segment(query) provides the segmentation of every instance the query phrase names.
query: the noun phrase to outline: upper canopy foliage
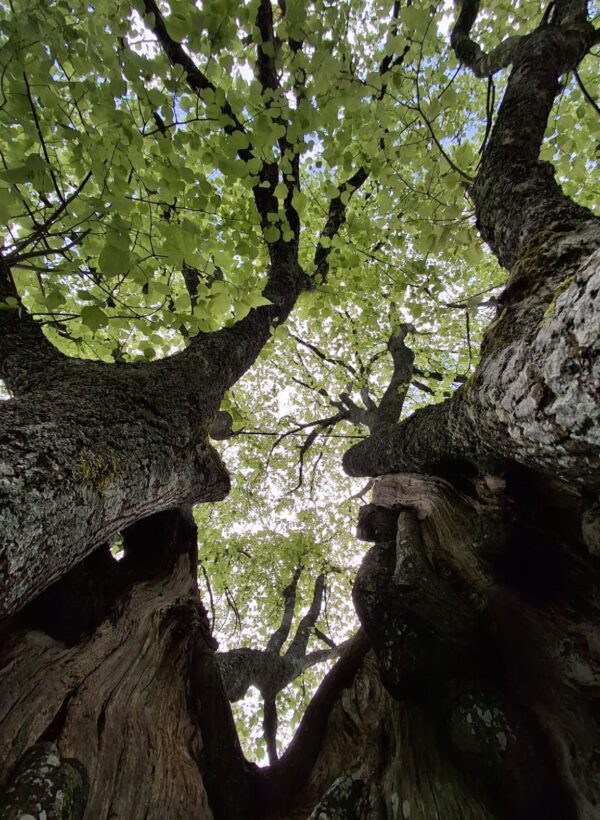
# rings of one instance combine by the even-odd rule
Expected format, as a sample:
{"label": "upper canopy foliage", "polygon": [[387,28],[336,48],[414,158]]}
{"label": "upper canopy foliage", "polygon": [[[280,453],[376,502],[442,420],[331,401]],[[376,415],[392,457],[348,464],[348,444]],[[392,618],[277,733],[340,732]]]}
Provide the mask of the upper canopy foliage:
{"label": "upper canopy foliage", "polygon": [[[466,188],[475,171],[491,98],[485,84],[460,71],[447,41],[452,9],[427,3],[283,3],[273,8],[271,42],[258,26],[258,4],[163,4],[158,26],[152,0],[133,9],[129,3],[26,3],[2,5],[1,216],[9,227],[4,244],[32,311],[69,354],[100,357],[163,356],[190,334],[236,321],[260,301],[266,258],[265,242],[291,237],[296,213],[301,221],[300,258],[308,274],[315,274],[315,291],[305,297],[297,315],[309,321],[359,299],[364,310],[387,301],[396,313],[403,304],[413,321],[444,324],[444,334],[464,335],[464,315],[458,320],[443,304],[477,297],[500,279],[483,258],[473,228]],[[573,81],[565,89],[547,148],[571,192],[590,203],[589,172],[598,118]],[[499,4],[478,22],[483,43],[526,30],[540,10],[538,3]],[[279,169],[264,230],[251,193],[270,161]],[[159,47],[154,29],[177,50],[192,56],[201,73],[194,80]],[[321,235],[332,199],[349,205],[346,223],[337,236]],[[322,249],[332,247],[328,285],[321,283],[314,256],[320,239]],[[354,198],[344,184],[362,169],[368,178]],[[594,57],[581,68],[582,79],[593,97]]]}
{"label": "upper canopy foliage", "polygon": [[[301,427],[336,415],[343,393],[356,403],[382,394],[392,371],[385,343],[402,322],[411,324],[417,378],[409,390],[405,411],[441,398],[469,374],[503,274],[477,238],[469,192],[505,72],[483,81],[461,69],[449,45],[452,3],[281,0],[278,4],[216,0],[157,2],[0,0],[0,220],[3,224],[3,251],[24,302],[54,343],[69,355],[117,362],[168,356],[198,334],[234,324],[262,303],[270,251],[281,241],[298,245],[299,261],[311,281],[288,325],[277,329],[257,365],[225,400],[238,436],[225,452],[239,479],[230,502],[218,511],[200,512],[207,539],[202,561],[218,592],[233,591],[242,615],[264,638],[277,623],[279,595],[297,564],[299,544],[306,566],[320,572],[326,559],[338,567],[349,563],[349,520],[343,502],[353,491],[337,478],[344,441],[327,435],[362,435],[353,425]],[[594,203],[600,118],[588,99],[598,97],[598,56],[591,53],[565,85],[550,123],[542,158],[552,161],[567,193],[589,207]],[[544,15],[539,1],[495,2],[477,21],[476,38],[488,50],[505,37],[528,32]],[[324,434],[311,451],[311,471],[294,497],[286,493],[298,484],[298,449],[313,428]],[[263,585],[264,599],[249,593],[243,560],[226,561],[227,552],[248,549],[251,583]],[[297,432],[273,447],[278,435],[295,428]]]}

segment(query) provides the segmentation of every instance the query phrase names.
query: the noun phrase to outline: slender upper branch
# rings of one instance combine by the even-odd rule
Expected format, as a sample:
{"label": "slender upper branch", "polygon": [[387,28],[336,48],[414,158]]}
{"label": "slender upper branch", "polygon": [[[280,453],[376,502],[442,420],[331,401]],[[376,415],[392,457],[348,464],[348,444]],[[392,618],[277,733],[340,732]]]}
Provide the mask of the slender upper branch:
{"label": "slender upper branch", "polygon": [[[320,283],[326,279],[329,269],[329,258],[331,251],[331,239],[338,234],[340,229],[346,220],[347,210],[347,203],[349,199],[367,180],[369,173],[365,168],[361,167],[345,182],[339,186],[339,194],[330,201],[327,220],[320,236],[328,241],[324,245],[320,242],[315,253],[314,261],[315,269],[315,277]],[[347,198],[343,195],[347,194]]]}
{"label": "slender upper branch", "polygon": [[403,324],[396,333],[392,334],[388,343],[388,349],[393,359],[393,374],[378,407],[374,411],[375,420],[372,426],[372,431],[396,423],[400,417],[406,395],[410,386],[413,372],[414,353],[405,343],[406,335],[414,329],[410,324]]}
{"label": "slender upper branch", "polygon": [[[176,42],[168,32],[168,28],[155,0],[144,0],[144,7],[147,14],[153,17],[151,28],[157,39],[163,51],[172,65],[177,65],[185,70],[187,83],[192,90],[199,94],[208,90],[214,92],[218,91],[216,87],[201,70],[180,43]],[[237,130],[244,132],[244,127],[226,99],[222,107],[222,111],[229,120],[225,126],[226,133],[232,133]]]}
{"label": "slender upper branch", "polygon": [[[144,7],[147,14],[152,15],[153,20],[151,28],[160,46],[171,64],[184,69],[187,83],[191,90],[200,95],[207,90],[216,92],[217,88],[197,65],[181,44],[174,40],[168,32],[168,28],[155,0],[144,0]],[[269,225],[267,215],[277,211],[277,201],[273,194],[278,178],[277,164],[273,163],[263,162],[257,183],[253,188],[254,200],[264,228]],[[224,130],[227,135],[236,132],[246,133],[243,123],[225,96],[220,110],[226,118]],[[238,157],[246,163],[254,158],[251,147],[243,147],[238,150]]]}
{"label": "slender upper branch", "polygon": [[300,565],[296,568],[290,584],[283,590],[284,610],[279,628],[271,635],[266,647],[266,652],[272,652],[279,653],[288,637],[295,610],[297,587],[302,571],[302,566]]}
{"label": "slender upper branch", "polygon": [[308,611],[301,620],[294,637],[285,655],[291,659],[305,657],[310,633],[320,615],[322,606],[326,577],[325,573],[321,573],[317,578],[315,582],[311,604]]}

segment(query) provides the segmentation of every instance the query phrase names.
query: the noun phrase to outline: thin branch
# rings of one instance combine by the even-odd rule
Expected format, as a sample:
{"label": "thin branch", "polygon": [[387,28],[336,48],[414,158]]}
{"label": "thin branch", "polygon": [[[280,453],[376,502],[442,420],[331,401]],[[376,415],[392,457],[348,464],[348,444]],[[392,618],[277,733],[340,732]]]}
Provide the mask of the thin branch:
{"label": "thin branch", "polygon": [[284,610],[279,628],[271,635],[266,647],[266,652],[279,653],[283,646],[289,635],[295,609],[297,589],[298,583],[303,569],[301,565],[298,565],[290,583],[283,591],[282,596],[284,600]]}
{"label": "thin branch", "polygon": [[321,610],[326,579],[326,574],[322,573],[316,578],[311,604],[307,612],[301,620],[293,639],[284,657],[291,659],[299,659],[305,657],[310,633],[319,617]]}
{"label": "thin branch", "polygon": [[357,374],[356,369],[351,365],[342,359],[329,357],[324,354],[320,349],[311,343],[304,340],[290,331],[287,334],[299,344],[307,348],[323,361],[333,365],[338,365],[343,367],[355,377]]}
{"label": "thin branch", "polygon": [[300,448],[299,452],[298,471],[298,482],[292,490],[287,491],[287,494],[291,494],[300,489],[303,483],[304,459],[306,454],[321,433],[321,429],[315,427],[307,437]]}
{"label": "thin branch", "polygon": [[55,191],[60,202],[64,202],[64,196],[58,184],[52,165],[42,131],[36,107],[31,92],[31,88],[25,72],[23,72],[23,77],[26,89],[27,98],[32,112],[36,129],[48,168],[49,173],[52,180]]}
{"label": "thin branch", "polygon": [[326,644],[329,648],[334,649],[338,648],[334,641],[330,638],[317,627],[315,626],[313,630],[316,637],[317,637]]}
{"label": "thin branch", "polygon": [[338,422],[347,418],[347,414],[341,411],[340,412],[332,416],[314,421],[308,422],[301,424],[289,431],[287,431],[278,436],[277,440],[272,445],[267,461],[267,465],[274,450],[285,438],[307,428],[318,426],[322,428],[332,426]]}
{"label": "thin branch", "polygon": [[574,75],[581,91],[585,98],[599,116],[600,116],[600,107],[588,91],[583,83],[577,70],[574,70]]}
{"label": "thin branch", "polygon": [[210,623],[210,629],[211,633],[213,632],[216,619],[216,616],[214,600],[212,588],[210,581],[210,579],[202,561],[199,561],[199,566],[201,570],[204,580],[206,584],[209,597],[210,605],[211,616]]}
{"label": "thin branch", "polygon": [[35,230],[28,236],[16,243],[14,248],[6,257],[9,262],[18,262],[20,258],[19,254],[22,249],[35,242],[44,236],[46,232],[66,209],[80,194],[89,180],[92,176],[91,170],[85,176],[74,191],[67,198],[63,199],[61,203],[55,211],[42,223],[38,224]]}

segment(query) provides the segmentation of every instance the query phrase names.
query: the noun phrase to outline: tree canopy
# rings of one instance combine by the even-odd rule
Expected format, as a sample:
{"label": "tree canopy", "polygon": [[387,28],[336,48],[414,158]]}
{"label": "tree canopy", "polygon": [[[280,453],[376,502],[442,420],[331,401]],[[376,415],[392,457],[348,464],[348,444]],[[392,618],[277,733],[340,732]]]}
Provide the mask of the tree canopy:
{"label": "tree canopy", "polygon": [[[357,628],[348,593],[362,553],[353,536],[356,505],[366,482],[343,476],[341,455],[379,422],[375,412],[391,405],[392,422],[449,397],[475,371],[483,331],[494,315],[507,274],[479,238],[471,192],[507,80],[506,43],[547,23],[550,12],[535,0],[495,2],[478,15],[472,34],[488,57],[474,56],[470,71],[449,43],[456,12],[449,2],[338,2],[189,0],[0,2],[0,212],[3,264],[10,268],[10,284],[1,291],[4,317],[27,311],[53,345],[66,356],[121,365],[167,359],[255,315],[266,316],[264,338],[226,377],[220,408],[210,406],[211,433],[232,475],[233,490],[222,506],[204,505],[195,510],[200,530],[200,586],[222,646],[264,648],[282,619],[284,590],[300,566],[299,599],[308,608],[318,574],[326,574],[328,597],[311,629],[312,650],[345,640]],[[552,164],[565,193],[587,208],[597,208],[600,134],[598,54],[592,49],[575,70],[567,72],[551,113],[540,156]],[[294,285],[274,281],[270,271],[293,258],[300,272]],[[407,380],[400,378],[397,362],[403,350],[414,354]],[[260,735],[255,709],[242,730],[256,743]],[[311,692],[320,676],[311,669],[305,679]],[[285,696],[284,712],[291,716],[299,707]]]}

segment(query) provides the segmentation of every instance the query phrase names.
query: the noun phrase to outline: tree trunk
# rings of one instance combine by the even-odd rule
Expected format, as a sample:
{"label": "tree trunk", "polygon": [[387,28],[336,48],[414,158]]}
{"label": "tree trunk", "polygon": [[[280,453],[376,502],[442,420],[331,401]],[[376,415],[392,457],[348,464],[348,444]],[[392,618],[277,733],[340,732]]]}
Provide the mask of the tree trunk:
{"label": "tree trunk", "polygon": [[0,419],[0,437],[7,456],[2,465],[0,524],[3,534],[3,553],[0,582],[3,589],[1,609],[4,613],[16,610],[87,555],[137,519],[183,503],[221,500],[229,490],[229,477],[219,457],[202,433],[201,419],[194,420],[182,398],[181,383],[165,374],[161,380],[144,380],[145,371],[86,362],[82,369],[70,362],[63,377],[47,388],[3,403]]}
{"label": "tree trunk", "polygon": [[391,817],[494,818],[594,819],[600,816],[600,512],[597,496],[600,485],[600,374],[598,370],[600,307],[600,221],[564,195],[555,180],[552,167],[539,160],[539,150],[561,75],[575,67],[599,36],[587,19],[584,0],[557,0],[550,9],[550,19],[525,38],[512,38],[487,56],[469,36],[479,8],[478,0],[462,0],[452,40],[458,58],[479,74],[503,54],[513,66],[508,85],[472,191],[479,230],[510,275],[497,315],[484,338],[479,366],[470,381],[447,402],[419,411],[404,422],[377,431],[346,454],[344,465],[351,474],[385,476],[375,487],[373,504],[363,510],[359,531],[376,544],[364,561],[355,586],[355,605],[378,659],[382,683],[413,717],[419,712],[435,730],[428,741],[454,770],[470,797],[435,799],[435,809],[420,792],[432,780],[435,764],[423,758],[413,780],[419,799],[403,798]]}
{"label": "tree trunk", "polygon": [[[2,698],[0,718],[0,758],[4,760],[3,779],[31,747],[44,741],[54,743],[61,759],[76,760],[85,771],[90,788],[84,818],[212,818],[199,770],[202,748],[195,709],[190,707],[189,668],[197,641],[211,641],[195,584],[196,530],[190,515],[173,511],[135,526],[125,536],[125,557],[117,563],[106,548],[100,548],[21,613],[19,627],[4,642],[0,671]],[[1,817],[20,817],[9,813]]]}
{"label": "tree trunk", "polygon": [[[252,310],[244,320],[213,333],[196,335],[188,348],[166,359],[153,362],[118,364],[68,358],[54,348],[22,306],[0,312],[0,374],[16,397],[0,403],[0,617],[15,612],[99,546],[142,517],[184,504],[221,500],[229,490],[229,477],[216,450],[208,443],[208,431],[225,393],[248,369],[270,337],[274,326],[285,320],[307,280],[296,259],[296,247],[279,242],[270,248],[271,262],[264,294],[270,304]],[[0,257],[0,301],[8,297],[19,300],[7,263]]]}
{"label": "tree trunk", "polygon": [[373,502],[362,510],[359,532],[376,543],[365,558],[355,584],[355,605],[374,650],[349,691],[343,694],[331,715],[324,744],[308,784],[286,819],[314,818],[444,820],[532,820],[592,820],[600,815],[600,733],[599,714],[600,606],[597,559],[589,555],[581,539],[579,507],[575,497],[520,469],[502,482],[491,476],[481,481],[455,475],[455,486],[441,479],[412,475],[388,476],[376,485]]}
{"label": "tree trunk", "polygon": [[261,820],[286,810],[308,777],[320,746],[329,714],[342,688],[350,685],[368,647],[360,633],[347,647],[312,701],[289,749],[273,766],[260,769],[244,759],[220,674],[216,648],[197,589],[197,532],[189,508],[152,515],[124,531],[124,556],[117,562],[106,545],[101,546],[4,624],[0,657],[0,818],[14,820],[31,811],[59,820],[107,820],[113,818],[172,820]]}

